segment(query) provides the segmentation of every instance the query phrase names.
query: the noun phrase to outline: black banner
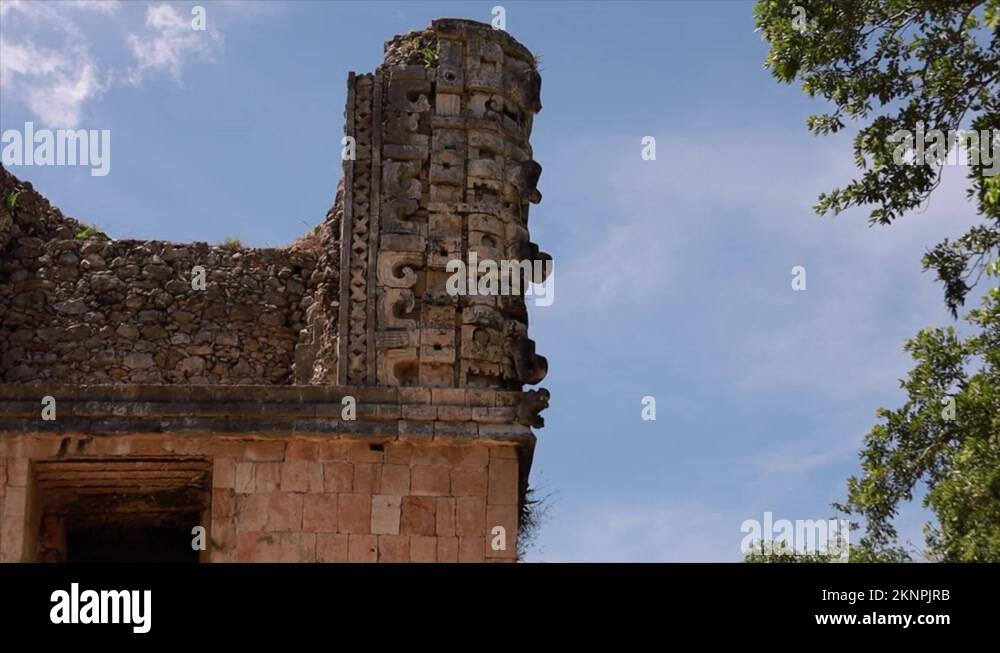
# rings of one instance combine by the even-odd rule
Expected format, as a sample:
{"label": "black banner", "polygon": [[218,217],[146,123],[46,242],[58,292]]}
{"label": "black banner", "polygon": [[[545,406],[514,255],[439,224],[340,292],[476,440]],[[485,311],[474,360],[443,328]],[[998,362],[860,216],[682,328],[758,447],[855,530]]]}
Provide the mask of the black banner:
{"label": "black banner", "polygon": [[3,632],[71,642],[125,640],[140,644],[159,639],[191,643],[223,633],[228,641],[253,640],[260,636],[328,637],[343,628],[378,639],[436,637],[435,630],[489,630],[493,638],[524,637],[523,629],[574,629],[580,633],[627,628],[628,634],[667,627],[673,633],[740,636],[747,628],[774,627],[785,633],[810,633],[851,638],[962,636],[988,633],[997,616],[995,594],[1000,576],[998,565],[697,564],[341,565],[1,565]]}

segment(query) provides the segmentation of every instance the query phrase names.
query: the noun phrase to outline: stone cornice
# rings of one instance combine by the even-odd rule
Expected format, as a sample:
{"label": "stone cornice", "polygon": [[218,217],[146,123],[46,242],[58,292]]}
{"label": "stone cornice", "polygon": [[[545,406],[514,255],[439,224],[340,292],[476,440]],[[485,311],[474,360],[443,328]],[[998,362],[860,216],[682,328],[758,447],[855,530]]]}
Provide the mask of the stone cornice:
{"label": "stone cornice", "polygon": [[[34,384],[0,384],[0,434],[64,434],[109,435],[120,434],[202,434],[260,436],[277,435],[358,438],[375,441],[420,440],[511,442],[533,448],[535,437],[530,426],[542,424],[538,412],[547,405],[547,391],[513,392],[493,390],[407,387],[286,386],[99,385],[83,386]],[[56,400],[56,420],[42,420],[42,399],[49,395]],[[342,420],[343,398],[350,396],[356,400],[356,420]]]}

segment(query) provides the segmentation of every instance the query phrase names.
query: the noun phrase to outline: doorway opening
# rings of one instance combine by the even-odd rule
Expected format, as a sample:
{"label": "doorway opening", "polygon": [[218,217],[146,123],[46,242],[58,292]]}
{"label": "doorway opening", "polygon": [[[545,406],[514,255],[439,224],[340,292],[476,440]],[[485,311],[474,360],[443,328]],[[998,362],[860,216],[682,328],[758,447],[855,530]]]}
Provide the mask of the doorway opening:
{"label": "doorway opening", "polygon": [[154,562],[179,563],[206,561],[207,553],[194,545],[199,525],[207,532],[211,508],[211,462],[202,458],[168,457],[132,457],[128,458],[82,458],[74,460],[36,461],[34,470],[39,514],[38,561],[43,562]]}

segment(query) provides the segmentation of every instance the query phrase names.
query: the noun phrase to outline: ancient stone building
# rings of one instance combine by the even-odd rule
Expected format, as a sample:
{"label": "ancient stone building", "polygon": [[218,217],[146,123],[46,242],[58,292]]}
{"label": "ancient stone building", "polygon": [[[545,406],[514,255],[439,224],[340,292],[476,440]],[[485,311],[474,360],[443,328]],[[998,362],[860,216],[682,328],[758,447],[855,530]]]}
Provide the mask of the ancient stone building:
{"label": "ancient stone building", "polygon": [[[541,198],[535,186],[540,173],[529,143],[533,114],[540,110],[540,80],[532,54],[504,32],[476,22],[448,19],[386,43],[385,63],[373,73],[348,75],[344,176],[333,207],[320,227],[285,250],[111,239],[64,215],[6,169],[0,180],[0,561],[151,560],[252,561],[514,561],[517,539],[540,412],[548,403],[546,390],[523,390],[545,376],[546,364],[529,338],[523,296],[461,296],[446,292],[449,259],[546,259],[528,237],[529,205]],[[199,526],[205,528],[205,550],[198,545]]]}

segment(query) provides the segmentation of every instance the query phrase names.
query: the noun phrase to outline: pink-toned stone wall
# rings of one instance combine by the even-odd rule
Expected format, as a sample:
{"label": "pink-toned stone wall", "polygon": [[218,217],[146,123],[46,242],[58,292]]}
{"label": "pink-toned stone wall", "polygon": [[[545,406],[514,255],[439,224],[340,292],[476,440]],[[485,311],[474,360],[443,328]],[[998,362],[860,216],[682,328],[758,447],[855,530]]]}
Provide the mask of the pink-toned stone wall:
{"label": "pink-toned stone wall", "polygon": [[[218,562],[508,562],[516,560],[519,492],[518,454],[515,445],[500,443],[443,444],[432,442],[395,441],[382,443],[340,439],[141,436],[118,436],[75,440],[67,450],[83,454],[66,457],[65,436],[6,436],[0,443],[0,562],[35,561],[40,520],[37,487],[33,487],[32,466],[42,461],[204,455],[212,462],[208,561]],[[495,551],[491,545],[497,525],[506,529],[506,550]]]}

